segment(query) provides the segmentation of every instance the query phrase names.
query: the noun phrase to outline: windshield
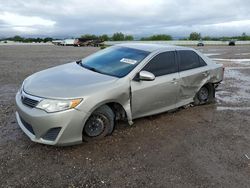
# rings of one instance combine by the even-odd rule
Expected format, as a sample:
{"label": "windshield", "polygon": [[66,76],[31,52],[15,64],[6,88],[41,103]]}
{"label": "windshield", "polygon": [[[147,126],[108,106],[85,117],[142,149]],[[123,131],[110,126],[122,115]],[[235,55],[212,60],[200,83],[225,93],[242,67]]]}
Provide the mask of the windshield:
{"label": "windshield", "polygon": [[105,49],[83,59],[81,65],[86,68],[93,71],[117,77],[121,77],[125,76],[137,66],[149,53],[149,52],[136,49],[129,48],[123,47],[111,47],[106,49]]}

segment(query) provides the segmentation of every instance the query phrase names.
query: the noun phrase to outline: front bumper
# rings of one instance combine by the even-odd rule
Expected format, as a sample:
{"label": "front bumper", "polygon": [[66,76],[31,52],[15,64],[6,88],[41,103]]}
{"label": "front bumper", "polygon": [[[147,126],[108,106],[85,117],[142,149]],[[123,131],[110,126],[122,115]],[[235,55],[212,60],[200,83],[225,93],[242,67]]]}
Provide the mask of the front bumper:
{"label": "front bumper", "polygon": [[48,113],[42,110],[34,108],[29,107],[25,105],[21,102],[21,96],[19,92],[16,95],[16,104],[17,108],[16,117],[18,124],[24,132],[32,141],[44,144],[53,145],[60,145],[64,146],[69,145],[78,144],[82,142],[82,133],[83,127],[85,122],[88,117],[87,113],[80,111],[76,109],[72,109],[64,111],[52,113]]}

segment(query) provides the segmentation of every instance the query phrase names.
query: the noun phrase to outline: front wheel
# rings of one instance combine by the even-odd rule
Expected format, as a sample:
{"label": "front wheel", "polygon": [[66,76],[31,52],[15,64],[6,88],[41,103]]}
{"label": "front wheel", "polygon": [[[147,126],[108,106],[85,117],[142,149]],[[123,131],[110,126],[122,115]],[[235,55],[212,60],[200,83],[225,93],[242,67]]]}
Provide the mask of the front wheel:
{"label": "front wheel", "polygon": [[104,137],[109,134],[111,134],[114,128],[114,125],[115,117],[114,113],[110,107],[106,105],[103,105],[92,113],[91,115],[84,126],[83,131],[83,140],[88,141],[99,139]]}

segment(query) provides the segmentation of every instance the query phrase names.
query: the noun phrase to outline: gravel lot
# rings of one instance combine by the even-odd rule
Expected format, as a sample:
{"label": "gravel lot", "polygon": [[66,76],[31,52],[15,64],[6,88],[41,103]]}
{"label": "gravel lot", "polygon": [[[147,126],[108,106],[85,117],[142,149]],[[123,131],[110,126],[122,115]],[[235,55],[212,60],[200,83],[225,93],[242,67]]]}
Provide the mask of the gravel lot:
{"label": "gravel lot", "polygon": [[203,47],[197,48],[226,67],[224,82],[219,87],[217,93],[217,102],[213,104],[181,109],[176,112],[162,114],[136,120],[132,127],[124,123],[119,123],[113,135],[93,143],[85,143],[71,147],[55,147],[42,145],[31,142],[18,126],[14,116],[15,108],[14,97],[24,78],[37,71],[58,65],[77,60],[98,50],[97,48],[79,48],[69,47],[24,45],[20,46],[0,46],[0,187],[7,187],[250,187],[250,53],[250,46],[239,46],[231,47],[227,46]]}

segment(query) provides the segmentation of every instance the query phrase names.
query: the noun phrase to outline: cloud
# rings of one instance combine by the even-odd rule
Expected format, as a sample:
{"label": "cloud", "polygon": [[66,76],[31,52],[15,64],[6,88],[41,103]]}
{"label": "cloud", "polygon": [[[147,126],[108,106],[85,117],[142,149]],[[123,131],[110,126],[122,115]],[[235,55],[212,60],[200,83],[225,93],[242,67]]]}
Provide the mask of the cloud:
{"label": "cloud", "polygon": [[53,26],[56,22],[49,20],[44,19],[39,17],[34,16],[28,17],[30,16],[24,16],[12,13],[6,12],[2,12],[4,13],[0,13],[0,19],[8,24],[15,26],[21,25],[22,26],[32,26],[36,25],[47,26]]}
{"label": "cloud", "polygon": [[14,1],[8,0],[0,0],[0,16],[0,31],[2,35],[17,34],[26,35],[32,33],[38,35],[67,36],[78,36],[85,33],[89,33],[100,34],[104,33],[111,34],[114,32],[120,31],[125,33],[143,36],[151,34],[162,33],[170,34],[174,36],[185,36],[194,31],[200,32],[204,35],[236,35],[250,30],[250,10],[249,12],[250,1],[240,0],[237,1],[233,0],[199,0],[201,1],[193,0],[120,0],[93,0],[89,1],[85,0],[32,0],[34,1],[18,0]]}
{"label": "cloud", "polygon": [[22,33],[34,33],[39,32],[39,28],[42,29],[46,28],[47,27],[52,27],[54,26],[56,22],[51,20],[44,19],[36,16],[25,16],[13,13],[5,12],[1,13],[0,14],[0,22],[1,20],[3,24],[1,25],[4,26],[6,28],[10,28],[10,29],[18,31]]}

